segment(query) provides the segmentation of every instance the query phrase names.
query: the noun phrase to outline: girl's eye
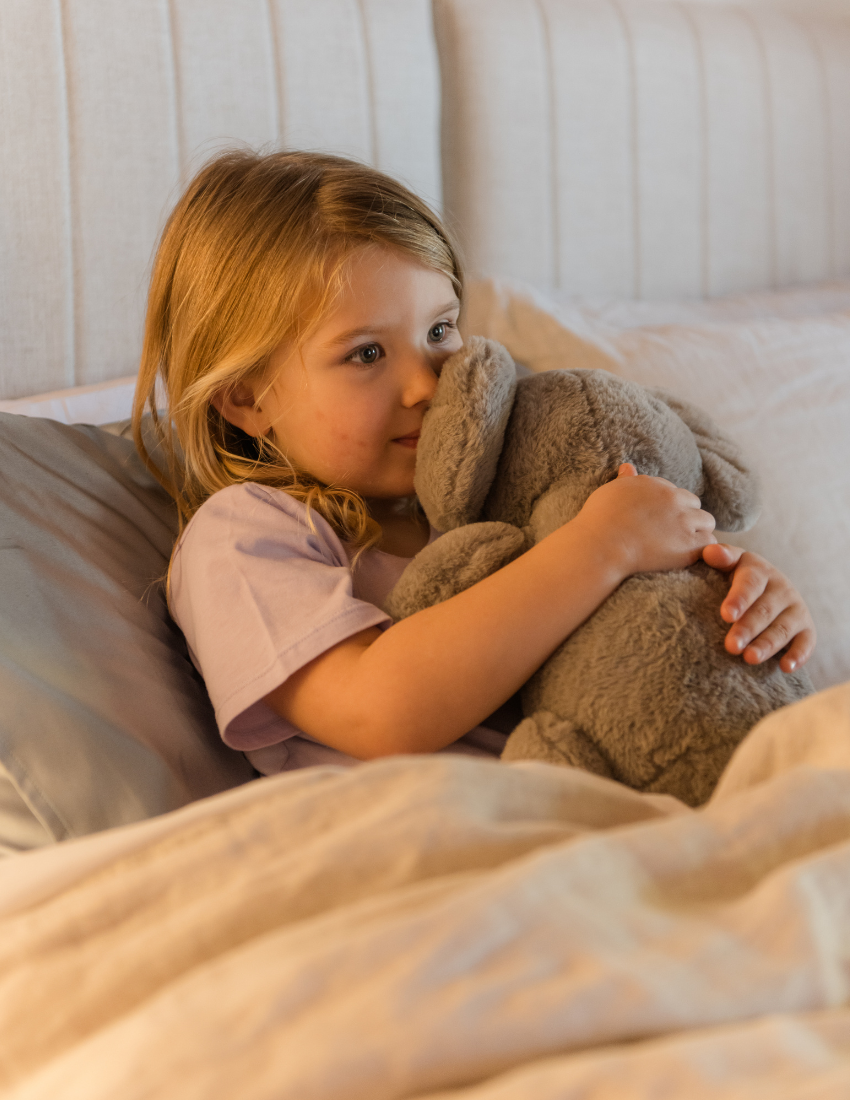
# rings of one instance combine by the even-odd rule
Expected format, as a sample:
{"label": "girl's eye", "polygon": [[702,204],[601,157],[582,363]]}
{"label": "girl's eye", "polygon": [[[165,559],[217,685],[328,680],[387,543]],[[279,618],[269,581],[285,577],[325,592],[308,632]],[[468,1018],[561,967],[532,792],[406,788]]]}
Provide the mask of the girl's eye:
{"label": "girl's eye", "polygon": [[381,356],[382,350],[378,344],[368,344],[357,349],[347,357],[347,361],[358,362],[367,365],[373,365]]}
{"label": "girl's eye", "polygon": [[434,325],[429,332],[429,340],[433,343],[440,343],[445,339],[449,325],[445,322],[441,322]]}

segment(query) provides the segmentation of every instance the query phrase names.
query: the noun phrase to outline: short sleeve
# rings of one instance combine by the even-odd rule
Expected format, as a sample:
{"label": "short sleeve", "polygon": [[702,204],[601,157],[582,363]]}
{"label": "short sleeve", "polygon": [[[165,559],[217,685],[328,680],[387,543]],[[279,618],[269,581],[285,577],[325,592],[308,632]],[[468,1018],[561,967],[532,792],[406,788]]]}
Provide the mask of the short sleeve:
{"label": "short sleeve", "polygon": [[192,659],[204,678],[224,741],[236,749],[249,750],[273,744],[302,732],[279,717],[261,699],[296,671],[333,646],[368,627],[389,624],[389,617],[376,606],[354,597],[349,562],[343,544],[323,518],[281,490],[247,483],[222,489],[203,504],[183,533],[172,560],[169,600],[173,617],[186,637]]}

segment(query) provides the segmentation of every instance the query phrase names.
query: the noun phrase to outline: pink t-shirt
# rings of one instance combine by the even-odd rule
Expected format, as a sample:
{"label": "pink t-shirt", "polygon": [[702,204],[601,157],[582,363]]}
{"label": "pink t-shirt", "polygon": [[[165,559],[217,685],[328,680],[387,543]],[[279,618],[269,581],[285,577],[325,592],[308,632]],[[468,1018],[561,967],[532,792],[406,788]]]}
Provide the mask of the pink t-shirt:
{"label": "pink t-shirt", "polygon": [[[170,603],[173,616],[186,637],[191,658],[205,680],[222,737],[229,746],[244,751],[258,771],[268,774],[318,763],[358,764],[356,759],[313,740],[274,712],[262,699],[302,666],[343,640],[373,625],[386,630],[392,623],[380,605],[410,560],[374,550],[364,553],[352,572],[348,549],[323,518],[281,490],[247,482],[219,491],[203,504],[187,526],[175,551],[171,572]],[[500,753],[506,736],[479,726],[446,750],[491,755]]]}

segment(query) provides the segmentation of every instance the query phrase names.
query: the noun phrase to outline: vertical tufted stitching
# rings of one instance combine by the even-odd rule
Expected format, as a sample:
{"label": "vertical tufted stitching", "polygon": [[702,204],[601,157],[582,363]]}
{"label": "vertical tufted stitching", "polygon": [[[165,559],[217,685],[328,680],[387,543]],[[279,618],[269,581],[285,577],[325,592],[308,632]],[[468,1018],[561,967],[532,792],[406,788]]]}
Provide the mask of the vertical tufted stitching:
{"label": "vertical tufted stitching", "polygon": [[820,79],[825,136],[823,149],[824,163],[824,205],[826,225],[828,254],[827,259],[830,277],[835,278],[837,274],[837,267],[835,243],[836,233],[834,139],[832,103],[828,70],[820,38],[811,28],[801,21],[794,19],[807,40],[815,58]]}
{"label": "vertical tufted stitching", "polygon": [[543,51],[549,116],[547,128],[549,137],[548,153],[549,159],[550,225],[550,247],[549,264],[551,285],[558,290],[561,286],[561,242],[558,177],[558,139],[557,114],[552,33],[548,14],[544,0],[534,0],[538,18],[538,24],[543,41]]}
{"label": "vertical tufted stitching", "polygon": [[274,97],[272,116],[277,136],[277,144],[280,148],[285,145],[284,122],[285,118],[284,85],[282,68],[282,30],[276,9],[275,0],[266,0],[266,10],[269,33],[268,37],[271,55],[271,66],[273,78]]}
{"label": "vertical tufted stitching", "polygon": [[760,28],[750,12],[742,6],[738,6],[736,10],[748,25],[754,38],[761,63],[763,96],[765,115],[765,139],[767,179],[767,192],[765,205],[768,223],[768,240],[771,286],[775,288],[779,283],[778,273],[776,167],[775,140],[775,118],[772,83],[766,46]]}
{"label": "vertical tufted stitching", "polygon": [[373,60],[369,27],[369,21],[366,9],[366,0],[357,0],[356,6],[358,13],[365,67],[365,73],[369,119],[370,155],[370,163],[376,167],[380,167],[380,152],[377,122],[377,98],[375,86]]}
{"label": "vertical tufted stitching", "polygon": [[173,122],[172,135],[173,150],[177,164],[176,177],[181,179],[186,166],[187,155],[185,129],[183,114],[183,102],[177,26],[174,9],[175,0],[163,0],[164,12],[164,24],[168,38],[168,47],[170,59],[172,117]]}
{"label": "vertical tufted stitching", "polygon": [[75,273],[74,190],[73,186],[71,98],[67,52],[68,46],[64,5],[68,0],[55,0],[56,22],[59,39],[59,60],[65,124],[62,135],[64,148],[63,198],[66,231],[65,238],[65,274],[66,332],[64,378],[66,386],[73,387],[77,382],[77,332],[78,290]]}
{"label": "vertical tufted stitching", "polygon": [[626,48],[629,74],[631,156],[632,170],[632,210],[633,232],[633,256],[632,293],[634,298],[638,299],[642,298],[642,252],[640,178],[640,157],[638,123],[638,100],[637,71],[634,42],[631,26],[619,0],[608,0],[621,26]]}
{"label": "vertical tufted stitching", "polygon": [[707,76],[705,58],[705,46],[701,28],[688,4],[680,2],[678,6],[689,28],[693,39],[698,81],[698,99],[700,138],[700,168],[698,185],[700,189],[700,265],[701,293],[704,298],[709,297],[711,288],[710,269],[710,248],[709,165]]}

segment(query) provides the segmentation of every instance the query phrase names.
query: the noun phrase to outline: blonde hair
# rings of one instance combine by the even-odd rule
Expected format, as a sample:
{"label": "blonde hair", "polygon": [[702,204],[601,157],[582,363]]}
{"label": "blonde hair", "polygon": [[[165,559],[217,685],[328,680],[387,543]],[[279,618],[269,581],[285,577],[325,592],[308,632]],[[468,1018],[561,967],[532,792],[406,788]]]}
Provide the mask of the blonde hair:
{"label": "blonde hair", "polygon": [[[220,489],[250,480],[281,488],[323,516],[339,536],[362,550],[381,537],[360,495],[342,486],[324,485],[305,471],[296,469],[271,439],[251,437],[228,423],[212,404],[213,396],[260,375],[270,355],[283,341],[302,342],[327,312],[343,284],[346,264],[355,250],[371,244],[395,249],[448,276],[460,298],[463,278],[457,251],[443,225],[427,205],[395,180],[367,166],[338,157],[296,152],[263,155],[235,150],[216,157],[198,173],[170,215],[157,250],[150,287],[141,362],[133,410],[133,437],[143,459],[178,504],[181,530],[203,502]],[[149,413],[153,440],[146,442],[141,425]],[[164,389],[166,417],[156,407]]]}

